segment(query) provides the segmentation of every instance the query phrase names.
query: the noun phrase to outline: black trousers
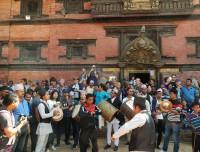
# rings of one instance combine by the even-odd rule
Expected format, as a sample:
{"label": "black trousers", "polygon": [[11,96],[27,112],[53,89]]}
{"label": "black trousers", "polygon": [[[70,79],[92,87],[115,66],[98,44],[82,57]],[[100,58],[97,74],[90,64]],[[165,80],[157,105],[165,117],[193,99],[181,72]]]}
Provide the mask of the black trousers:
{"label": "black trousers", "polygon": [[158,134],[157,141],[157,146],[159,146],[161,142],[162,138],[162,134],[163,134],[165,129],[164,120],[160,119],[158,119],[157,130]]}
{"label": "black trousers", "polygon": [[55,122],[54,126],[55,134],[55,135],[57,139],[57,143],[61,143],[60,142],[62,131],[62,123],[63,125],[62,119],[61,121]]}
{"label": "black trousers", "polygon": [[70,117],[64,116],[63,121],[64,125],[65,137],[65,143],[69,142],[69,139],[71,131],[72,118]]}
{"label": "black trousers", "polygon": [[30,131],[31,145],[31,151],[35,151],[36,146],[37,142],[37,136],[36,132],[38,124],[37,122],[30,122]]}
{"label": "black trousers", "polygon": [[78,122],[74,119],[72,119],[73,135],[74,141],[74,145],[78,145],[78,143],[80,132],[80,122]]}
{"label": "black trousers", "polygon": [[92,128],[81,128],[80,136],[79,140],[80,152],[86,152],[87,150],[88,145],[89,143],[89,139],[91,140],[92,144],[92,152],[98,152],[97,137],[97,129],[94,127],[90,127]]}
{"label": "black trousers", "polygon": [[192,133],[192,144],[193,152],[200,152],[200,135],[199,135]]}
{"label": "black trousers", "polygon": [[27,125],[23,126],[21,129],[21,133],[16,139],[16,141],[13,147],[13,150],[11,151],[16,152],[24,152],[24,147],[25,149],[27,145],[25,145],[25,143],[27,135]]}

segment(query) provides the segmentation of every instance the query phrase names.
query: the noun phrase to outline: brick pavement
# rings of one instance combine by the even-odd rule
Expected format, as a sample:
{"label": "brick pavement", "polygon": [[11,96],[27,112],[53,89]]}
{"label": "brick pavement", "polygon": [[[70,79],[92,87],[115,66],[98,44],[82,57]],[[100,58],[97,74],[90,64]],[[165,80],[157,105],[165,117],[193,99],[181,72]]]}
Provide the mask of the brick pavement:
{"label": "brick pavement", "polygon": [[[60,147],[57,148],[56,152],[79,152],[79,146],[77,149],[73,150],[71,149],[71,145],[65,145],[64,141],[62,140],[64,139],[62,139]],[[103,148],[106,144],[106,138],[102,137],[101,136],[98,140],[98,143],[100,147],[100,152],[113,152],[113,150],[114,146],[112,144],[112,148],[107,150],[104,150]],[[192,152],[191,146],[191,142],[180,142],[180,148],[179,152]],[[126,141],[126,140],[122,138],[121,140],[120,138],[120,143],[119,147],[118,152],[128,152],[128,146],[125,145]],[[167,152],[173,152],[173,142],[171,141],[169,145],[169,151]],[[88,149],[88,152],[89,152],[93,151],[90,149],[92,148]],[[160,150],[156,150],[156,152],[160,152]],[[73,140],[70,140],[71,143],[73,143]]]}

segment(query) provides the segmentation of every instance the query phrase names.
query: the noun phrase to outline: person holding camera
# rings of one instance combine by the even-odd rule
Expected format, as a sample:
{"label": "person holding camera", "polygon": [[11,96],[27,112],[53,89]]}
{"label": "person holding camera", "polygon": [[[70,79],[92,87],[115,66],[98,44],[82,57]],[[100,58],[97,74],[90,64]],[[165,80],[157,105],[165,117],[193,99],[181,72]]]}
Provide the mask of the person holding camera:
{"label": "person holding camera", "polygon": [[[19,122],[21,118],[26,117],[28,118],[26,119],[28,119],[30,115],[29,108],[28,104],[24,97],[24,88],[23,84],[16,84],[15,87],[15,93],[18,95],[19,101],[18,107],[14,110],[13,111],[14,116],[15,118],[15,122],[17,123]],[[16,151],[18,152],[22,152],[27,151],[27,146],[25,140],[26,142],[27,135],[28,135],[30,131],[30,127],[28,123],[26,125],[22,127],[21,132],[21,134],[17,137],[16,142],[14,146],[15,148],[16,146]]]}
{"label": "person holding camera", "polygon": [[6,151],[8,152],[15,151],[15,149],[13,146],[15,142],[17,133],[18,134],[20,134],[21,130],[22,127],[26,125],[27,121],[27,118],[23,119],[25,120],[20,121],[17,127],[15,125],[15,120],[12,111],[17,108],[19,103],[19,99],[17,95],[13,93],[8,93],[4,98],[2,103],[3,105],[4,106],[0,108],[0,152]]}
{"label": "person holding camera", "polygon": [[90,70],[88,75],[89,81],[89,83],[92,79],[93,80],[95,85],[97,84],[97,81],[99,77],[98,73],[96,69],[96,67],[97,66],[93,65],[91,70]]}
{"label": "person holding camera", "polygon": [[51,119],[54,115],[55,116],[59,115],[59,111],[55,110],[56,111],[50,111],[50,109],[47,103],[47,102],[49,99],[49,92],[44,89],[42,90],[40,90],[39,93],[40,97],[42,100],[38,106],[39,115],[40,117],[40,121],[37,128],[36,133],[38,136],[38,138],[35,151],[38,152],[45,152],[46,148],[46,146],[49,136],[49,134],[53,132],[51,124]]}

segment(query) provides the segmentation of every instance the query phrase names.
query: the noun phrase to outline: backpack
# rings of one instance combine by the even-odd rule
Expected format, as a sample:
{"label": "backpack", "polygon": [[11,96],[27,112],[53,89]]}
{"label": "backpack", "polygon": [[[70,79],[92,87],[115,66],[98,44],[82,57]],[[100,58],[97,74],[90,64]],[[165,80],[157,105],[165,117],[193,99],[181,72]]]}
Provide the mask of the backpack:
{"label": "backpack", "polygon": [[[16,136],[13,136],[9,138],[6,137],[3,129],[1,126],[1,123],[0,126],[0,151],[3,150],[3,152],[12,152],[13,146],[16,138],[14,137]],[[10,113],[6,110],[0,110],[0,114],[3,113]]]}

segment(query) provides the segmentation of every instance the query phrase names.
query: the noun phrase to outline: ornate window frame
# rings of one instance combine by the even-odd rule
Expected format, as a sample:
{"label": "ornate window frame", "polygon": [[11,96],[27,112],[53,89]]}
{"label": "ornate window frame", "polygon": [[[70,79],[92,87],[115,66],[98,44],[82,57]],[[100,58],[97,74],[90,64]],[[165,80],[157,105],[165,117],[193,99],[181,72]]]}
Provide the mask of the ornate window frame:
{"label": "ornate window frame", "polygon": [[[24,62],[37,62],[44,61],[48,60],[46,58],[42,58],[41,55],[41,51],[43,46],[47,46],[48,42],[46,41],[21,41],[19,42],[14,42],[15,47],[18,47],[20,51],[20,55],[19,58],[15,58],[14,60]],[[28,51],[35,51],[35,59],[30,57],[29,58],[29,54],[30,52]]]}
{"label": "ornate window frame", "polygon": [[[42,8],[43,0],[21,0],[20,13],[20,15],[21,17],[25,17],[25,15],[30,15],[32,17],[41,17],[42,15]],[[37,2],[38,3],[37,12],[36,13],[32,13],[30,12],[28,6],[29,8],[28,4],[31,2],[34,3],[32,2]]]}
{"label": "ornate window frame", "polygon": [[[88,57],[92,57],[94,56],[89,56],[88,53],[88,47],[92,45],[96,45],[96,39],[77,39],[79,40],[73,39],[59,39],[59,45],[61,46],[65,46],[66,48],[66,55],[62,56],[59,56],[60,59],[65,58],[69,59],[73,59],[78,58],[78,59],[82,58],[83,59],[87,59]],[[80,56],[77,56],[73,55],[73,50],[78,47],[82,48],[82,52]]]}

